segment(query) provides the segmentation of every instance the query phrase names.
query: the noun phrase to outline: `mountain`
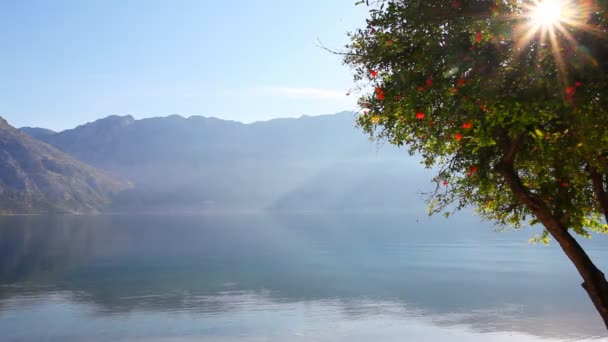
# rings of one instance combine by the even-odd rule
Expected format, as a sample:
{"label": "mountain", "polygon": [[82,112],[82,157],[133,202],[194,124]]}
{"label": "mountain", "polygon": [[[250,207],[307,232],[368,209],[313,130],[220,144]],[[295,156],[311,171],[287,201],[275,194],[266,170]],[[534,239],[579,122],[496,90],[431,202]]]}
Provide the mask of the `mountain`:
{"label": "mountain", "polygon": [[136,165],[161,162],[207,161],[250,159],[258,160],[297,159],[323,159],[328,160],[356,156],[363,150],[374,150],[362,133],[354,128],[353,113],[346,112],[333,115],[317,116],[313,117],[307,116],[296,119],[278,119],[250,124],[197,116],[186,118],[176,115],[138,120],[130,116],[111,116],[52,135],[43,136],[39,138],[84,161],[96,165],[124,170],[126,165]]}
{"label": "mountain", "polygon": [[43,128],[29,127],[22,127],[18,129],[20,130],[24,133],[34,138],[39,139],[43,139],[51,135],[57,134],[56,133],[56,132],[52,130]]}
{"label": "mountain", "polygon": [[167,210],[236,209],[250,210],[261,209],[292,210],[343,210],[404,208],[414,202],[420,204],[419,196],[413,197],[402,189],[410,189],[413,196],[419,190],[420,174],[421,167],[403,151],[388,145],[382,146],[370,143],[366,136],[354,125],[354,112],[345,112],[332,115],[306,116],[295,119],[278,119],[248,124],[199,116],[186,118],[176,115],[165,117],[136,120],[131,116],[112,116],[54,134],[38,137],[43,141],[78,159],[118,176],[127,178],[134,184],[134,188],[121,194],[114,202],[114,210]]}
{"label": "mountain", "polygon": [[[102,172],[75,159],[42,142],[31,137],[11,126],[4,119],[0,117],[0,213],[29,213],[64,212],[89,212],[103,210],[110,202],[110,197],[121,190],[127,188],[128,183],[124,181],[118,181]],[[31,132],[45,132],[37,129],[27,129]]]}

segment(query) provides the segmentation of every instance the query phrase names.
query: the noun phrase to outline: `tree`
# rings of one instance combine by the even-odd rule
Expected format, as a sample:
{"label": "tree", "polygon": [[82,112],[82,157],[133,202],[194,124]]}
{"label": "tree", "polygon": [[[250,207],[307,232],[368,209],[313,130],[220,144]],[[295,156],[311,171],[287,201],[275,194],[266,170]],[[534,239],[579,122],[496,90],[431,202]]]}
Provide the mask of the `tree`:
{"label": "tree", "polygon": [[554,238],[581,275],[585,289],[608,328],[608,282],[572,234],[589,237],[591,231],[608,233],[608,162],[608,42],[606,38],[608,15],[605,2],[564,0],[527,1],[523,0],[381,0],[373,3],[358,1],[370,7],[367,26],[348,34],[351,40],[343,54],[345,63],[353,68],[355,81],[363,93],[358,102],[363,109],[357,124],[374,139],[385,140],[398,146],[409,145],[409,152],[421,154],[427,167],[437,170],[435,191],[429,195],[431,213],[443,212],[448,213],[473,205],[482,217],[503,226],[544,225],[544,233],[537,238],[543,241]]}

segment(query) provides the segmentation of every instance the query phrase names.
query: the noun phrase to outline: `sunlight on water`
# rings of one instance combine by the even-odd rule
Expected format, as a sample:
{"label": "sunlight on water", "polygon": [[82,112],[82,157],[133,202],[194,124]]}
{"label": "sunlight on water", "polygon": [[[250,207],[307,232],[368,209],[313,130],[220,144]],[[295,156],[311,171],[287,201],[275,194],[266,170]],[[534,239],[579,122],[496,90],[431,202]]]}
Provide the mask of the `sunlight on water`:
{"label": "sunlight on water", "polygon": [[[271,294],[240,292],[226,292],[217,296],[190,297],[190,305],[205,308],[201,310],[134,311],[117,314],[109,314],[102,309],[93,305],[78,303],[74,296],[62,293],[31,297],[21,296],[4,303],[4,311],[0,318],[0,325],[7,334],[3,335],[7,340],[41,340],[47,338],[54,341],[101,341],[105,340],[124,341],[339,341],[403,341],[403,339],[415,341],[539,341],[560,341],[564,339],[542,338],[520,333],[488,331],[482,333],[471,329],[467,322],[494,321],[488,317],[497,318],[513,323],[517,319],[518,308],[453,315],[425,315],[422,311],[406,307],[402,303],[351,299],[334,299],[285,303],[273,301]],[[23,316],[29,317],[31,324],[18,326]],[[154,300],[153,295],[139,300]],[[576,341],[593,341],[589,338]],[[32,333],[32,326],[36,327],[36,332]],[[533,324],[543,324],[537,321]]]}
{"label": "sunlight on water", "polygon": [[[0,223],[0,329],[3,341],[408,341],[584,341],[605,338],[601,323],[566,259],[553,247],[532,246],[526,243],[528,234],[500,235],[480,225],[467,231],[436,227],[432,222],[407,226],[408,217],[262,217],[100,216],[45,219],[12,218]],[[586,247],[599,262],[608,260],[605,240],[593,240]]]}

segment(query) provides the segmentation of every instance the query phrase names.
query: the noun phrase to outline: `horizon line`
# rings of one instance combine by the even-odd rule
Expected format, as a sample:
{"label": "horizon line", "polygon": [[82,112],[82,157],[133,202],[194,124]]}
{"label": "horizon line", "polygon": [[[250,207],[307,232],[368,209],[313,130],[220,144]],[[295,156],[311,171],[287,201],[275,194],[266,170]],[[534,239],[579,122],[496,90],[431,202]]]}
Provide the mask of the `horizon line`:
{"label": "horizon line", "polygon": [[[350,113],[355,114],[359,112],[355,110],[344,110],[333,113],[315,114],[302,114],[299,116],[289,116],[272,118],[247,122],[229,119],[225,119],[212,116],[206,116],[197,114],[186,116],[177,113],[164,115],[165,116],[158,116],[138,118],[131,114],[120,115],[116,114],[112,114],[98,118],[98,119],[80,124],[71,128],[67,128],[62,130],[57,130],[51,129],[41,126],[25,126],[17,127],[18,129],[31,128],[46,129],[57,133],[73,129],[113,117],[124,118],[129,117],[136,121],[159,119],[164,119],[174,117],[178,117],[185,120],[196,118],[214,119],[227,122],[239,123],[245,125],[249,125],[280,120],[295,120],[312,117],[334,116],[337,115]],[[10,122],[3,117],[5,116],[0,116],[3,119],[10,124]]]}

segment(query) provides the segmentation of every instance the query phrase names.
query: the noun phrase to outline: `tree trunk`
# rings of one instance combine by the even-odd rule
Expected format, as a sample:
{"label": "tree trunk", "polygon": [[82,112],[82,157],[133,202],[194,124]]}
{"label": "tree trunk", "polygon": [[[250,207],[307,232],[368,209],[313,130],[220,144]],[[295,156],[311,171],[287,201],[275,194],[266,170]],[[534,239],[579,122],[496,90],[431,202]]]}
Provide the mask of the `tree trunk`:
{"label": "tree trunk", "polygon": [[596,309],[602,318],[607,329],[608,329],[608,283],[604,275],[594,264],[575,238],[568,232],[568,228],[561,222],[559,217],[554,216],[549,207],[539,198],[528,191],[515,171],[513,165],[515,154],[510,152],[515,148],[511,145],[502,161],[494,169],[502,175],[509,187],[513,192],[519,201],[526,205],[535,215],[559,244],[562,249],[574,265],[584,281],[582,286],[588,294]]}
{"label": "tree trunk", "polygon": [[573,236],[566,230],[561,230],[554,233],[552,229],[548,229],[551,234],[559,244],[562,249],[574,265],[583,279],[582,286],[588,294],[596,309],[602,318],[607,329],[608,329],[608,283],[604,275],[594,264],[587,254]]}

